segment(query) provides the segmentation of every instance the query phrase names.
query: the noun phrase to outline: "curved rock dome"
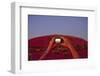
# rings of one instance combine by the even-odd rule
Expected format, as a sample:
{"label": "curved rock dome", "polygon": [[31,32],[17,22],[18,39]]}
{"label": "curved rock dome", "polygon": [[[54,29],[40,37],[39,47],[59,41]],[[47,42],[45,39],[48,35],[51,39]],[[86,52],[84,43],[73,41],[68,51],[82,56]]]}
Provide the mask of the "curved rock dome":
{"label": "curved rock dome", "polygon": [[[84,39],[72,36],[62,35],[47,35],[49,36],[44,36],[32,38],[33,39],[28,40],[28,59],[29,61],[34,60],[40,60],[40,58],[46,51],[49,45],[49,43],[53,37],[60,36],[65,38],[66,40],[66,38],[70,41],[70,45],[74,48],[79,56],[78,58],[88,58],[88,42],[85,40]],[[48,60],[63,59],[75,59],[72,54],[71,51],[71,49],[69,47],[67,48],[61,45],[53,47],[52,47],[49,51],[47,55],[46,54],[44,58],[41,59],[44,60]],[[58,37],[55,41],[59,43],[61,42],[61,41]],[[67,47],[67,44],[66,45]]]}

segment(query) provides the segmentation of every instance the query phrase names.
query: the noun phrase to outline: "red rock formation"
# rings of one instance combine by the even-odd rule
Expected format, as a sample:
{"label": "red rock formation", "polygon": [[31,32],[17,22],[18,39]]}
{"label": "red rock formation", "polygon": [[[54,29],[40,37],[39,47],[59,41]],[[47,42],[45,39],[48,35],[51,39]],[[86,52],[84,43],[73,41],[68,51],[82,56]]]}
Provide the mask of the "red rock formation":
{"label": "red rock formation", "polygon": [[[44,36],[31,39],[28,41],[28,59],[31,60],[47,60],[62,59],[70,59],[83,58],[87,58],[88,56],[88,44],[86,40],[76,37],[69,36],[63,35],[50,35],[48,36]],[[62,40],[62,42],[60,43],[55,43],[54,39],[58,38],[56,37],[60,37]]]}

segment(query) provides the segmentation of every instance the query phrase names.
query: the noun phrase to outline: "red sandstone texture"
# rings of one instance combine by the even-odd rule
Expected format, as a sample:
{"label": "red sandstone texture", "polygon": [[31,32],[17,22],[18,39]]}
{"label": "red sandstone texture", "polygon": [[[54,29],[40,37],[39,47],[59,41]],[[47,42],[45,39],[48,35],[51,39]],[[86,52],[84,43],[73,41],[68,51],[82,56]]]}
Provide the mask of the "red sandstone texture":
{"label": "red sandstone texture", "polygon": [[28,41],[28,59],[29,61],[36,60],[54,60],[58,59],[56,60],[61,59],[79,59],[80,58],[81,59],[88,58],[88,42],[85,40],[81,38],[71,36],[63,35],[59,35],[60,36],[61,36],[68,39],[70,42],[71,46],[75,49],[79,56],[78,58],[74,58],[69,47],[65,47],[61,45],[59,46],[52,47],[49,51],[49,52],[44,58],[40,59],[40,58],[45,52],[45,50],[46,52],[50,41],[53,37],[58,36],[56,35],[47,35],[49,36],[44,36],[33,38],[29,40]]}

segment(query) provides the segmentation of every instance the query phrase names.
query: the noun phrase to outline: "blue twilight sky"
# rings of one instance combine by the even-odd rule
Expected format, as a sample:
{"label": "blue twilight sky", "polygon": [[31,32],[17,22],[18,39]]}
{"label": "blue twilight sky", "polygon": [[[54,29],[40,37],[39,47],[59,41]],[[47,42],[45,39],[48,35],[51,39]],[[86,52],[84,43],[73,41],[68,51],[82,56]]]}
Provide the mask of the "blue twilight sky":
{"label": "blue twilight sky", "polygon": [[87,40],[88,24],[88,17],[83,17],[69,16],[57,16],[43,15],[28,15],[28,38],[31,39],[31,38],[45,35],[58,34],[70,35],[82,38],[86,40]]}

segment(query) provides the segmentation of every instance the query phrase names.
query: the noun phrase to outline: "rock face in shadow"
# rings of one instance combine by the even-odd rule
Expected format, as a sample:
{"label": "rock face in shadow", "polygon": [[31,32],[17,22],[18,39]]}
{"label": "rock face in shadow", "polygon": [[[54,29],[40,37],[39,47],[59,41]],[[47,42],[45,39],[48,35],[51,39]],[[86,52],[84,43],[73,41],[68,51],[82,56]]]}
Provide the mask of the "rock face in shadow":
{"label": "rock face in shadow", "polygon": [[[28,60],[30,61],[35,60],[39,60],[39,59],[44,53],[47,49],[49,43],[52,38],[53,37],[57,35],[47,35],[49,36],[44,36],[38,37],[28,40]],[[70,40],[70,44],[74,47],[79,55],[79,59],[83,59],[81,58],[85,59],[83,58],[88,58],[88,42],[86,40],[76,37],[64,35],[59,35],[62,36],[65,38],[66,38]],[[49,53],[50,54],[46,55],[46,57],[42,60],[49,60],[64,59],[74,59],[72,55],[72,53],[71,53],[69,48],[64,48],[66,47],[60,46],[58,47],[57,45],[56,47],[52,48]]]}

